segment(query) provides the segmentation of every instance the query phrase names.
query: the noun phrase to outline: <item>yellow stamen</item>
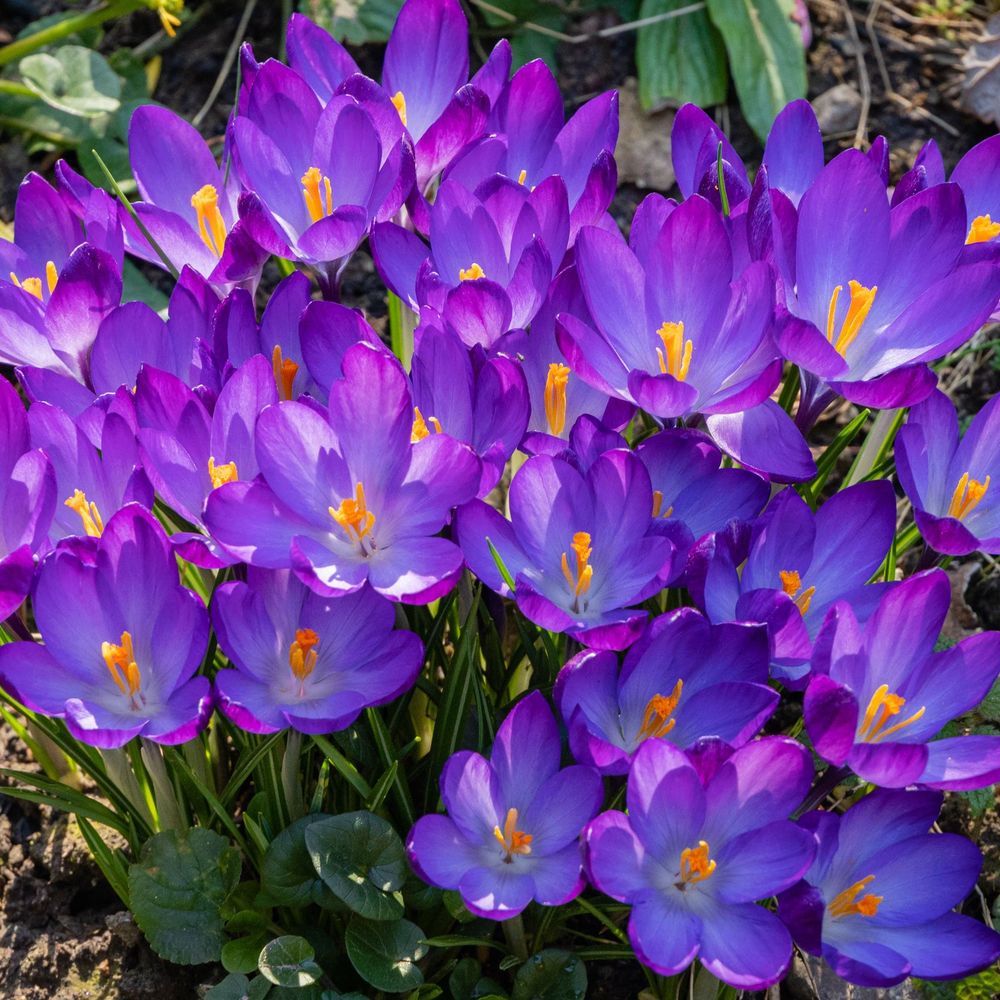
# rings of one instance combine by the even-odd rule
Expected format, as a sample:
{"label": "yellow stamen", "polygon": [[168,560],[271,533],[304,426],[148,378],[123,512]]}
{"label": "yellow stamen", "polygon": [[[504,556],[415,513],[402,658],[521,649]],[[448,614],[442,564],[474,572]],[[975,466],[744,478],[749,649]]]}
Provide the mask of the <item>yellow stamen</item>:
{"label": "yellow stamen", "polygon": [[356,495],[354,499],[348,498],[344,499],[338,507],[329,506],[328,510],[331,516],[347,535],[349,540],[360,543],[363,538],[369,534],[375,522],[375,515],[367,510],[363,484],[359,481],[356,485]]}
{"label": "yellow stamen", "polygon": [[793,599],[801,614],[805,615],[808,611],[816,589],[813,585],[800,593],[802,585],[800,574],[796,571],[784,571],[779,571],[783,592]]}
{"label": "yellow stamen", "polygon": [[407,118],[406,101],[402,91],[397,91],[391,98],[392,103],[396,109],[403,125],[407,127]]}
{"label": "yellow stamen", "polygon": [[507,812],[503,832],[497,824],[494,829],[494,836],[504,850],[505,854],[504,859],[505,863],[511,863],[515,854],[526,856],[531,854],[531,844],[533,836],[517,829],[518,809],[511,808]]}
{"label": "yellow stamen", "polygon": [[55,288],[58,281],[58,271],[53,261],[49,260],[46,264],[45,272],[47,285],[50,296]]}
{"label": "yellow stamen", "polygon": [[176,28],[180,26],[181,22],[180,18],[173,13],[165,9],[165,5],[161,5],[156,8],[163,30],[168,37],[173,38],[176,36]]}
{"label": "yellow stamen", "polygon": [[527,173],[526,169],[522,168],[519,173],[518,178],[518,182],[520,185],[524,185],[526,181]]}
{"label": "yellow stamen", "polygon": [[683,890],[689,885],[696,884],[705,880],[711,876],[717,867],[716,861],[709,858],[709,847],[706,841],[701,840],[696,848],[686,848],[681,852],[679,874],[680,881],[674,885]]}
{"label": "yellow stamen", "polygon": [[469,268],[463,268],[459,270],[459,281],[477,280],[485,277],[485,272],[481,266],[474,261]]}
{"label": "yellow stamen", "polygon": [[989,213],[973,219],[966,241],[966,245],[990,241],[1000,233],[1000,222],[993,222]]}
{"label": "yellow stamen", "polygon": [[555,436],[561,435],[566,425],[567,391],[568,382],[571,371],[569,367],[560,363],[549,363],[544,392],[544,406],[549,433]]}
{"label": "yellow stamen", "polygon": [[589,562],[592,551],[590,546],[591,540],[590,534],[586,532],[575,532],[570,547],[575,555],[575,575],[570,569],[566,552],[563,552],[561,562],[564,575],[575,597],[579,597],[590,588],[593,574],[593,568]]}
{"label": "yellow stamen", "polygon": [[[419,408],[414,406],[414,419],[411,434],[411,443],[415,443],[427,437],[431,432]],[[439,420],[432,415],[429,419],[435,433],[442,433],[442,426]]]}
{"label": "yellow stamen", "polygon": [[333,211],[332,188],[330,179],[322,174],[318,167],[310,167],[301,178],[305,202],[312,222],[316,222],[325,217],[331,215]]}
{"label": "yellow stamen", "polygon": [[136,700],[143,701],[140,693],[141,675],[135,659],[132,638],[128,631],[122,631],[119,646],[108,642],[102,642],[101,653],[114,682],[121,692],[129,697],[133,707],[139,707]]}
{"label": "yellow stamen", "polygon": [[216,188],[211,184],[202,186],[191,198],[191,203],[196,211],[200,235],[205,245],[215,257],[221,257],[227,235],[226,225],[218,205],[218,194]]}
{"label": "yellow stamen", "polygon": [[237,468],[235,462],[216,465],[214,457],[210,457],[208,463],[208,472],[212,482],[213,488],[217,488],[227,483],[234,482],[238,480]]}
{"label": "yellow stamen", "polygon": [[277,344],[272,351],[272,368],[280,400],[290,400],[293,396],[293,385],[300,365],[289,359],[283,359],[281,347]]}
{"label": "yellow stamen", "polygon": [[640,742],[652,738],[660,738],[670,733],[676,724],[676,720],[673,716],[679,702],[683,687],[683,679],[678,679],[670,695],[666,697],[660,694],[654,695],[647,704],[642,725],[637,735],[636,741]]}
{"label": "yellow stamen", "polygon": [[20,280],[12,270],[9,277],[14,285],[32,295],[40,300],[42,299],[42,286],[41,279],[37,277],[31,277]]}
{"label": "yellow stamen", "polygon": [[103,531],[103,521],[95,503],[87,501],[86,494],[77,488],[73,495],[64,501],[65,506],[69,508],[79,515],[82,521],[84,533],[91,537],[100,537]]}
{"label": "yellow stamen", "polygon": [[869,917],[875,915],[884,897],[866,894],[859,900],[855,899],[874,879],[875,875],[869,875],[850,886],[835,897],[828,906],[828,911],[832,918],[837,919],[850,914],[857,914]]}
{"label": "yellow stamen", "polygon": [[888,728],[884,728],[889,719],[899,714],[906,702],[905,698],[889,691],[888,685],[882,684],[872,696],[858,731],[858,739],[865,743],[876,743],[919,720],[925,713],[925,707],[921,707],[908,718],[896,723]]}
{"label": "yellow stamen", "polygon": [[693,348],[692,340],[684,340],[684,322],[664,322],[656,332],[663,344],[663,348],[656,348],[661,373],[670,374],[680,381],[685,380],[689,370]]}
{"label": "yellow stamen", "polygon": [[[653,493],[652,516],[654,519],[660,517],[663,501],[663,492],[654,489]],[[672,514],[674,508],[671,504],[662,515],[665,518],[669,518]]]}
{"label": "yellow stamen", "polygon": [[289,664],[293,675],[299,682],[299,693],[303,693],[305,679],[312,673],[315,668],[318,657],[315,647],[319,644],[319,636],[311,629],[296,629],[295,640],[290,644],[289,653]]}
{"label": "yellow stamen", "polygon": [[834,288],[829,305],[827,323],[827,339],[842,356],[856,338],[873,305],[878,286],[867,287],[854,280],[849,280],[849,287],[851,299],[848,310],[835,341],[834,337],[837,305],[843,286],[838,285]]}
{"label": "yellow stamen", "polygon": [[978,505],[985,495],[990,485],[991,478],[988,474],[983,482],[969,478],[969,472],[965,472],[956,487],[952,497],[947,516],[961,520],[967,515]]}

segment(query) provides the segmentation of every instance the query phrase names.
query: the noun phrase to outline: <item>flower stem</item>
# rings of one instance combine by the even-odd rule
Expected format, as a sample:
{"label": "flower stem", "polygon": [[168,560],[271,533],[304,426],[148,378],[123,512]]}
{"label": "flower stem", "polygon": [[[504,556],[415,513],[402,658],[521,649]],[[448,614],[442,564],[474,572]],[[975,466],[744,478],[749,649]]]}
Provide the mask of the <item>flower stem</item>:
{"label": "flower stem", "polygon": [[512,953],[522,960],[526,960],[528,956],[527,946],[523,922],[521,914],[503,921],[502,925],[506,942]]}
{"label": "flower stem", "polygon": [[818,778],[802,806],[793,814],[793,818],[797,818],[820,805],[830,793],[850,772],[849,767],[837,767],[830,765]]}

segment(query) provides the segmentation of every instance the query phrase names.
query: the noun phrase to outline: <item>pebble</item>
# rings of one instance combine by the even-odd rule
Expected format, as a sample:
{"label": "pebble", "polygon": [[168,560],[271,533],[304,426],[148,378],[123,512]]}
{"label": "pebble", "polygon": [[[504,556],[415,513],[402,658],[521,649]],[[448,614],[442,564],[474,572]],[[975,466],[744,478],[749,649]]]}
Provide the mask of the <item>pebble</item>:
{"label": "pebble", "polygon": [[851,131],[857,127],[860,117],[863,100],[858,90],[850,84],[844,83],[833,87],[816,97],[812,103],[822,134],[828,135]]}

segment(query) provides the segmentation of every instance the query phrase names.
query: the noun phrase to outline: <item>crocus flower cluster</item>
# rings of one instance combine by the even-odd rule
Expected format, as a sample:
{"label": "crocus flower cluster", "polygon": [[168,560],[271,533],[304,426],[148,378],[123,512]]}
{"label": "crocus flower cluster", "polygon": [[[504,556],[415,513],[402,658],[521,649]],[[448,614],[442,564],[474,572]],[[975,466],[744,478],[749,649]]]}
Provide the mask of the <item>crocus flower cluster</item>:
{"label": "crocus flower cluster", "polygon": [[[567,117],[553,73],[538,60],[515,71],[504,41],[470,77],[467,24],[458,0],[406,0],[376,81],[324,30],[299,13],[288,24],[288,65],[243,51],[241,85],[220,161],[195,129],[166,108],[139,107],[127,136],[139,198],[128,210],[61,163],[54,186],[32,173],[17,195],[14,241],[0,245],[0,364],[0,601],[0,686],[28,711],[61,718],[76,739],[110,749],[136,738],[173,745],[199,736],[214,711],[249,734],[327,734],[353,726],[365,711],[442,683],[416,632],[454,638],[454,609],[476,607],[463,629],[492,618],[503,648],[558,658],[548,677],[514,672],[476,711],[506,710],[489,755],[459,749],[438,773],[442,810],[416,819],[406,842],[412,869],[482,918],[511,920],[533,905],[560,906],[590,887],[629,907],[628,936],[641,963],[673,976],[696,960],[736,989],[764,989],[786,974],[794,941],[860,985],[963,976],[1000,956],[1000,935],[952,911],[975,883],[980,855],[962,838],[928,833],[944,790],[980,789],[1000,780],[1000,736],[940,732],[979,704],[1000,675],[1000,633],[983,633],[937,650],[951,591],[941,569],[895,577],[919,531],[933,556],[1000,552],[1000,404],[991,399],[964,432],[931,364],[973,337],[1000,300],[1000,141],[976,146],[947,179],[934,146],[892,190],[885,141],[823,161],[822,136],[808,103],[796,101],[779,115],[754,178],[714,122],[694,106],[677,113],[672,144],[680,201],[653,194],[639,204],[625,238],[607,211],[616,187],[617,98],[599,94]],[[875,409],[910,408],[896,441],[870,441],[879,461],[847,486],[808,434],[836,399]],[[340,299],[344,268],[366,252],[393,296],[391,338]],[[125,254],[172,272],[173,288],[163,313],[122,297]],[[817,756],[780,730],[785,690]],[[825,791],[855,775],[851,808],[824,811]],[[898,533],[893,468],[917,526]],[[261,279],[275,256],[285,277]]]}

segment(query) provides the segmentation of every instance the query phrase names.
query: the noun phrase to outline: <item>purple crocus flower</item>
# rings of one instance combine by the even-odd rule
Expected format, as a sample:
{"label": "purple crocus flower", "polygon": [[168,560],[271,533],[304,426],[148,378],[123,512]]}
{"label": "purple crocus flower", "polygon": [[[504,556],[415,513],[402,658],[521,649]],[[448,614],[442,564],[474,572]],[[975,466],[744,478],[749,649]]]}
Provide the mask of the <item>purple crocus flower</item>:
{"label": "purple crocus flower", "polygon": [[1000,273],[989,260],[970,260],[965,253],[966,212],[961,190],[954,184],[935,185],[890,209],[882,177],[864,154],[850,149],[827,164],[800,203],[795,256],[795,293],[787,303],[792,315],[777,327],[776,340],[783,353],[803,369],[803,393],[797,421],[807,428],[837,392],[858,404],[883,408],[917,404],[929,394],[936,380],[926,363],[946,354],[973,334],[990,315],[1000,293]]}
{"label": "purple crocus flower", "polygon": [[472,191],[487,178],[498,173],[531,189],[551,176],[559,176],[566,187],[570,209],[570,244],[580,227],[600,222],[614,194],[617,177],[613,154],[618,134],[618,97],[614,90],[600,95],[581,106],[565,124],[562,94],[550,68],[541,60],[532,60],[516,72],[496,103],[489,127],[492,134],[469,147],[445,173],[445,179],[453,179]]}
{"label": "purple crocus flower", "polygon": [[734,275],[731,242],[718,212],[704,199],[696,196],[669,212],[655,239],[638,244],[647,251],[638,256],[618,233],[592,227],[583,228],[576,243],[576,263],[582,288],[596,329],[567,312],[557,318],[557,338],[571,368],[597,389],[633,403],[659,418],[677,418],[695,413],[726,414],[746,410],[766,400],[780,379],[781,365],[766,335],[772,316],[773,283],[769,267],[761,261],[752,265],[741,275]]}
{"label": "purple crocus flower", "polygon": [[[527,618],[550,631],[564,632],[583,643],[599,649],[623,649],[636,639],[648,612],[630,607],[657,593],[675,573],[675,550],[672,542],[652,529],[652,491],[646,469],[633,454],[620,448],[600,455],[583,474],[571,461],[544,455],[531,458],[514,475],[509,494],[510,522],[483,501],[474,501],[458,510],[454,529],[471,570],[492,590],[515,599]],[[487,539],[492,543],[517,587],[512,595],[489,550]]]}
{"label": "purple crocus flower", "polygon": [[336,96],[323,108],[307,83],[294,71],[270,59],[258,71],[251,88],[246,113],[237,115],[232,127],[239,167],[251,192],[240,199],[239,212],[252,238],[267,252],[325,267],[328,279],[334,282],[337,266],[357,248],[372,223],[394,216],[413,183],[413,158],[409,140],[403,135],[392,147],[385,146],[374,121],[351,95]]}
{"label": "purple crocus flower", "polygon": [[[279,399],[271,367],[266,358],[256,355],[239,368],[222,390],[211,414],[196,394],[173,375],[145,366],[140,372],[135,395],[142,463],[158,494],[170,508],[197,528],[204,529],[203,512],[208,495],[226,483],[254,481],[259,471],[253,440],[254,426],[261,410]],[[184,557],[200,566],[217,567],[233,561],[200,531],[175,533],[170,538]]]}
{"label": "purple crocus flower", "polygon": [[1000,936],[982,922],[952,911],[974,888],[983,860],[975,844],[958,835],[927,833],[938,814],[943,797],[936,792],[877,790],[861,799],[844,814],[810,812],[798,822],[818,838],[817,856],[803,881],[780,895],[778,915],[788,926],[800,948],[823,957],[839,977],[863,987],[889,987],[910,976],[933,980],[961,979],[990,965],[1000,956]]}
{"label": "purple crocus flower", "polygon": [[746,745],[727,756],[728,749],[715,745],[693,759],[667,741],[652,739],[640,746],[629,773],[627,791],[628,814],[612,810],[597,817],[584,833],[587,876],[600,891],[632,906],[628,934],[638,959],[662,975],[676,975],[697,957],[713,976],[739,989],[764,989],[786,973],[793,949],[790,935],[778,917],[755,902],[790,887],[801,878],[814,859],[815,843],[812,834],[786,819],[808,790],[813,771],[808,752],[794,740],[770,736]]}
{"label": "purple crocus flower", "polygon": [[[912,409],[896,440],[896,463],[900,481],[914,508],[915,521],[932,550],[950,555],[965,555],[977,550],[1000,554],[1000,505],[996,501],[1000,485],[1000,397],[992,398],[974,418],[960,440],[958,417],[955,407],[943,393],[935,391],[922,403]],[[995,478],[999,482],[991,492],[990,485]]]}
{"label": "purple crocus flower", "polygon": [[744,557],[737,543],[725,536],[709,539],[694,558],[699,563],[691,569],[693,593],[711,621],[755,621],[767,623],[772,645],[772,670],[783,683],[800,686],[808,675],[813,643],[829,608],[838,600],[848,601],[858,619],[865,620],[871,614],[887,585],[867,584],[888,551],[895,531],[895,495],[886,480],[855,485],[836,494],[814,513],[794,489],[786,488],[776,496],[754,526],[743,572],[737,570]]}
{"label": "purple crocus flower", "polygon": [[468,444],[481,459],[482,473],[477,495],[484,496],[499,482],[506,464],[523,437],[528,422],[529,410],[527,386],[520,365],[506,357],[486,358],[481,350],[470,352],[454,333],[430,327],[419,329],[411,371],[415,416],[412,436],[419,440],[429,434],[445,432],[457,440]]}
{"label": "purple crocus flower", "polygon": [[430,249],[413,233],[391,222],[374,227],[371,244],[377,267],[387,285],[415,310],[428,305],[469,347],[479,344],[489,349],[509,329],[527,327],[541,308],[556,270],[566,252],[569,220],[565,186],[559,178],[550,178],[532,189],[504,178],[493,178],[472,194],[457,182],[442,183],[430,214]]}
{"label": "purple crocus flower", "polygon": [[175,744],[191,740],[205,725],[211,710],[209,679],[195,675],[207,646],[209,618],[199,598],[178,583],[176,562],[168,539],[152,515],[132,503],[111,517],[93,549],[58,548],[42,565],[32,596],[33,611],[45,645],[20,641],[0,647],[0,682],[31,710],[63,718],[73,736],[94,746],[119,747],[137,735],[162,743]]}
{"label": "purple crocus flower", "polygon": [[[167,258],[178,268],[185,264],[216,284],[244,281],[256,283],[266,256],[246,232],[246,225],[239,220],[236,207],[241,188],[235,171],[224,164],[220,166],[203,138],[191,124],[167,108],[150,104],[137,107],[130,120],[128,141],[131,165],[142,200],[133,205],[135,212]],[[163,261],[128,215],[122,214],[128,251],[149,262],[161,266]]]}
{"label": "purple crocus flower", "polygon": [[365,707],[390,702],[412,686],[423,662],[423,647],[416,634],[394,630],[394,606],[369,588],[333,598],[320,597],[297,579],[290,571],[249,568],[247,582],[229,582],[218,589],[213,599],[212,616],[221,647],[236,668],[219,670],[214,681],[220,711],[248,732],[271,733],[289,726],[304,733],[327,733],[349,727]]}
{"label": "purple crocus flower", "polygon": [[812,667],[814,675],[805,694],[804,722],[818,754],[836,766],[847,765],[863,780],[894,789],[916,784],[943,791],[983,788],[1000,779],[1000,737],[980,735],[933,739],[947,723],[980,704],[1000,672],[1000,632],[983,632],[965,639],[945,651],[934,653],[934,646],[949,609],[951,592],[947,574],[938,569],[916,575],[888,590],[867,623],[862,626],[848,604],[840,602],[831,609],[816,646]]}
{"label": "purple crocus flower", "polygon": [[35,569],[34,555],[45,542],[54,513],[56,500],[56,479],[50,460],[41,450],[30,450],[28,418],[22,402],[7,380],[0,379],[0,516],[0,620],[5,619],[18,608],[28,593]]}
{"label": "purple crocus flower", "polygon": [[210,494],[204,517],[212,536],[234,557],[264,568],[291,568],[318,593],[329,595],[359,590],[367,581],[384,596],[409,603],[428,603],[450,590],[464,566],[461,550],[451,541],[435,536],[449,518],[451,508],[474,497],[481,479],[480,463],[474,452],[445,433],[433,433],[413,443],[414,408],[408,381],[396,359],[363,343],[348,349],[343,360],[344,377],[332,386],[326,413],[312,403],[284,401],[264,409],[257,421],[253,444],[262,479],[227,483]]}
{"label": "purple crocus flower", "polygon": [[515,706],[499,728],[489,761],[475,752],[461,751],[449,757],[440,779],[441,797],[449,815],[426,815],[417,820],[407,838],[407,852],[413,868],[429,884],[459,892],[467,908],[479,916],[500,921],[518,915],[533,899],[543,905],[558,906],[573,900],[584,888],[579,841],[581,831],[599,810],[604,796],[600,776],[592,769],[578,764],[560,770],[560,743],[556,721],[540,692],[532,692]]}
{"label": "purple crocus flower", "polygon": [[683,608],[654,619],[626,655],[620,673],[614,653],[585,650],[571,659],[557,677],[554,697],[569,731],[570,746],[577,761],[592,765],[605,774],[626,774],[638,748],[648,739],[665,739],[684,750],[706,736],[716,737],[735,747],[743,744],[755,735],[777,706],[778,694],[767,685],[769,656],[766,630],[760,626],[737,624],[712,626],[694,609]]}

